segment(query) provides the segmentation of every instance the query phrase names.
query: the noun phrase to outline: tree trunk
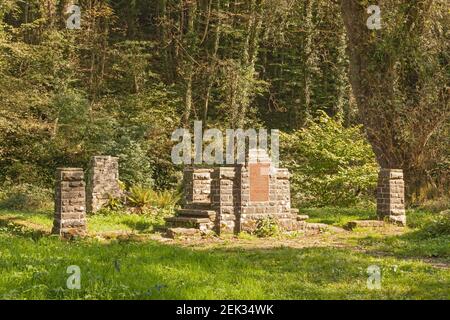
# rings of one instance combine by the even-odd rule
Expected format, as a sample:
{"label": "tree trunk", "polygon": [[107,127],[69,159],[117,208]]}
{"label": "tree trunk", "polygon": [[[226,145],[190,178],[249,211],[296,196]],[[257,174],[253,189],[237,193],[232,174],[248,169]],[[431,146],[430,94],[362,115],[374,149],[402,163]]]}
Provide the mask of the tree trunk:
{"label": "tree trunk", "polygon": [[[194,72],[194,63],[192,55],[192,47],[196,44],[189,43],[186,55],[187,55],[186,60],[186,69],[185,85],[186,89],[185,94],[185,112],[183,118],[184,126],[189,128],[190,117],[194,107],[193,104],[193,97],[192,99],[193,91],[192,91]],[[196,0],[193,0],[188,3],[188,14],[187,29],[188,41],[194,37],[195,33],[194,25],[196,16],[197,6]]]}

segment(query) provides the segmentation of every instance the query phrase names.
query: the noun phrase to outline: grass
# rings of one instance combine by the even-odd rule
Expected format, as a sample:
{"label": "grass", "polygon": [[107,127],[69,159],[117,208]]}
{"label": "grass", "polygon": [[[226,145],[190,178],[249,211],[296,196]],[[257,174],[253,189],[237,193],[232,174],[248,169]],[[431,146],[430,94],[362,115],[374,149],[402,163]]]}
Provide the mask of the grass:
{"label": "grass", "polygon": [[[433,267],[423,262],[400,260],[392,257],[378,258],[345,249],[325,248],[306,248],[302,249],[284,248],[247,250],[220,248],[201,250],[165,245],[154,242],[140,243],[114,241],[106,245],[92,240],[67,243],[52,237],[45,237],[36,241],[25,237],[13,236],[3,231],[0,235],[1,260],[0,296],[4,299],[409,299],[449,299],[450,272]],[[366,285],[367,275],[366,270],[369,265],[379,265],[382,270],[382,290],[369,290]],[[70,265],[77,265],[81,268],[82,278],[81,290],[66,289],[67,269]]]}
{"label": "grass", "polygon": [[372,235],[360,240],[358,244],[362,246],[367,250],[377,252],[381,252],[385,254],[393,255],[400,258],[420,258],[424,259],[431,258],[436,258],[440,261],[449,264],[450,262],[450,236],[443,236],[425,239],[419,236],[420,232],[412,232],[403,235],[384,237],[377,235]]}
{"label": "grass", "polygon": [[[152,232],[155,226],[161,225],[163,222],[162,218],[157,218],[147,215],[129,214],[110,214],[106,215],[98,214],[96,215],[88,215],[88,231],[92,233],[114,231],[132,231],[144,233]],[[39,225],[50,231],[53,224],[53,213],[49,212],[29,212],[5,210],[0,210],[0,219],[7,220],[16,221],[18,220]]]}
{"label": "grass", "polygon": [[375,208],[346,208],[326,207],[321,208],[308,208],[300,209],[300,214],[305,214],[310,216],[308,222],[320,223],[324,223],[328,224],[342,227],[348,222],[354,220],[365,220],[376,219],[376,215]]}
{"label": "grass", "polygon": [[53,224],[53,213],[42,211],[44,212],[29,212],[10,210],[0,210],[0,218],[2,219],[19,220],[39,225],[50,230]]}
{"label": "grass", "polygon": [[[254,246],[234,247],[227,241],[201,246],[188,247],[175,243],[170,245],[150,240],[143,242],[116,240],[102,242],[92,238],[68,242],[59,240],[56,236],[37,236],[21,229],[11,230],[10,226],[0,226],[0,299],[450,299],[449,235],[424,236],[420,229],[410,229],[405,233],[397,235],[383,235],[376,231],[360,230],[356,232],[339,235],[346,245],[338,248],[321,241],[313,247],[288,248],[280,239],[264,240],[272,243],[270,247],[258,247]],[[141,216],[105,216],[99,215],[90,217],[89,228],[96,231],[111,230],[117,228],[150,233],[155,222]],[[310,214],[312,220],[340,225],[355,218],[366,219],[372,215],[370,210],[327,208],[321,216],[319,209],[301,210]],[[50,214],[38,213],[0,212],[0,216],[15,215],[34,223],[41,223],[48,226],[51,219]],[[381,290],[368,290],[367,285],[367,268],[374,264],[381,268]],[[67,267],[77,265],[81,270],[81,290],[67,290]],[[429,213],[412,211],[408,213],[412,226],[421,226],[431,218]],[[241,235],[235,240],[250,243],[263,240]],[[300,243],[309,239],[299,237],[294,240]]]}
{"label": "grass", "polygon": [[365,238],[360,240],[358,244],[364,246],[367,250],[371,250],[393,255],[403,258],[422,258],[427,259],[434,258],[449,265],[450,261],[450,234],[446,232],[436,234],[428,232],[426,227],[432,222],[436,215],[422,210],[407,210],[407,223],[410,230],[406,233],[399,235],[384,237],[378,234],[369,235]]}

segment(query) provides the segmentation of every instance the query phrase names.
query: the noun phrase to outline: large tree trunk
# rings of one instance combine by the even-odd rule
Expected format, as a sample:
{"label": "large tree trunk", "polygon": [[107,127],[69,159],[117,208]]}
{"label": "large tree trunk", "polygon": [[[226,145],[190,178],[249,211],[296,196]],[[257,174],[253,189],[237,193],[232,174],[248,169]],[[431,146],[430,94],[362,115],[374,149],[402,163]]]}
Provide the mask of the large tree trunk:
{"label": "large tree trunk", "polygon": [[[383,3],[381,11],[383,24],[381,30],[369,30],[366,24],[368,16],[367,6],[356,0],[341,0],[341,10],[348,37],[348,50],[350,61],[350,81],[359,112],[360,119],[363,124],[380,166],[384,168],[404,168],[407,183],[412,182],[412,176],[422,169],[429,139],[449,116],[448,92],[445,88],[445,67],[439,63],[438,43],[433,43],[434,47],[428,44],[426,29],[431,27],[425,23],[433,1],[429,0],[414,1],[394,0]],[[418,72],[419,67],[424,70],[425,66],[434,72]],[[387,15],[388,9],[392,16]],[[382,16],[385,12],[386,21]]]}
{"label": "large tree trunk", "polygon": [[[186,63],[185,90],[185,112],[183,118],[184,126],[189,128],[189,123],[191,114],[193,110],[193,90],[194,64],[192,54],[192,50],[188,48],[192,48],[193,44],[188,44]],[[187,33],[188,39],[192,39],[195,33],[194,26],[196,15],[197,9],[197,5],[196,0],[194,0],[187,3],[188,8],[187,15],[188,13],[187,29]],[[183,15],[183,11],[181,14]]]}
{"label": "large tree trunk", "polygon": [[387,72],[377,71],[380,75],[378,79],[374,78],[368,68],[370,64],[369,60],[373,52],[370,43],[370,31],[366,25],[367,16],[365,7],[355,0],[341,0],[342,14],[348,37],[348,50],[350,61],[350,80],[352,88],[359,110],[360,118],[365,127],[370,142],[376,155],[379,164],[383,167],[397,167],[400,165],[389,151],[390,147],[384,141],[392,140],[390,136],[380,137],[380,131],[384,131],[382,127],[383,123],[388,124],[379,117],[382,116],[371,106],[375,103],[373,93],[373,89],[382,87],[386,90],[385,94],[390,95],[389,87],[392,87],[391,79],[387,78]]}

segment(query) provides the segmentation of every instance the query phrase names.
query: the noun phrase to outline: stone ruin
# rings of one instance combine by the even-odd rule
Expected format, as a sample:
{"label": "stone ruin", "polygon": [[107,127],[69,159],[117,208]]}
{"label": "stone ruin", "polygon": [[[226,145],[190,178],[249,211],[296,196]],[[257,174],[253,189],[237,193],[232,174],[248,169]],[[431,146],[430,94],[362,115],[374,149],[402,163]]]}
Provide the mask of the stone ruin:
{"label": "stone ruin", "polygon": [[403,177],[403,170],[399,169],[381,169],[379,173],[377,191],[377,212],[378,216],[381,220],[386,219],[390,222],[400,225],[406,225],[405,202],[405,189]]}
{"label": "stone ruin", "polygon": [[85,186],[83,169],[79,168],[58,168],[57,170],[55,196],[55,212],[52,233],[60,235],[62,237],[68,237],[76,235],[85,235],[86,231],[86,227]]}
{"label": "stone ruin", "polygon": [[103,207],[109,201],[110,197],[117,198],[121,196],[121,192],[118,181],[119,177],[119,173],[118,158],[109,156],[93,156],[90,162],[87,187],[87,212],[94,213]]}
{"label": "stone ruin", "polygon": [[[184,170],[184,205],[175,217],[165,218],[169,236],[174,229],[205,232],[214,231],[219,234],[224,233],[238,233],[244,231],[251,232],[255,230],[258,220],[267,217],[272,217],[284,231],[324,229],[330,227],[322,224],[305,223],[307,216],[298,215],[298,210],[291,208],[289,173],[287,169],[274,167],[264,150],[251,150],[247,162],[243,164],[208,168],[199,168],[189,167]],[[118,182],[118,159],[110,156],[96,156],[91,159],[87,187],[84,180],[83,168],[57,168],[55,196],[55,212],[52,233],[65,237],[86,234],[86,203],[89,212],[95,212],[108,202],[110,196],[119,197],[121,193]],[[377,212],[380,220],[385,220],[400,225],[406,225],[403,172],[399,169],[380,169],[377,191]],[[355,221],[356,225],[379,223],[383,221]]]}
{"label": "stone ruin", "polygon": [[[175,217],[166,218],[167,234],[170,238],[180,235],[193,235],[199,231],[205,233],[213,231],[219,234],[224,233],[238,233],[242,231],[251,232],[255,230],[258,220],[267,217],[273,217],[284,232],[297,230],[319,232],[330,230],[340,231],[335,227],[318,223],[307,223],[308,215],[298,215],[298,209],[291,209],[290,194],[290,174],[287,169],[273,167],[272,163],[265,152],[260,150],[251,150],[246,164],[225,166],[210,168],[187,167],[184,171],[184,204]],[[383,220],[403,226],[406,224],[403,171],[398,169],[381,169],[379,176],[377,192],[377,211],[380,221],[354,221],[355,226],[370,227],[381,227],[385,225]]]}
{"label": "stone ruin", "polygon": [[82,236],[86,234],[86,212],[96,212],[108,202],[110,196],[117,197],[121,197],[121,192],[118,182],[119,177],[118,168],[118,158],[107,156],[94,156],[91,160],[90,164],[87,187],[84,180],[84,172],[82,168],[57,168],[55,196],[55,208],[54,223],[52,233],[57,234],[64,238],[75,236]]}
{"label": "stone ruin", "polygon": [[297,219],[297,210],[291,209],[290,194],[290,174],[287,169],[275,168],[268,157],[264,150],[251,150],[246,164],[242,164],[212,168],[199,168],[187,167],[184,172],[185,196],[183,209],[178,210],[178,216],[166,218],[169,234],[171,228],[184,228],[197,229],[203,232],[214,231],[219,234],[224,233],[238,233],[242,231],[254,232],[258,220],[267,217],[271,217],[275,219],[283,230],[290,231],[297,230],[299,226]]}

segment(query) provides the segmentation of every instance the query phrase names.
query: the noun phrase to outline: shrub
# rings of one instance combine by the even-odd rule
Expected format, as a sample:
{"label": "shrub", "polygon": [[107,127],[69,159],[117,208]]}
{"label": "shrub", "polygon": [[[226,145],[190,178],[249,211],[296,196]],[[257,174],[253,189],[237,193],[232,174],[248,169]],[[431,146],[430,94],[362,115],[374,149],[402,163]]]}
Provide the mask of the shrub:
{"label": "shrub", "polygon": [[448,210],[436,215],[430,222],[426,223],[420,232],[425,238],[435,238],[441,236],[450,236],[450,211]]}
{"label": "shrub", "polygon": [[124,204],[121,198],[114,197],[110,195],[108,195],[108,202],[103,206],[107,209],[111,211],[119,211],[123,209],[124,205]]}
{"label": "shrub", "polygon": [[127,206],[138,208],[141,213],[143,213],[151,209],[158,214],[166,215],[173,214],[174,208],[178,203],[181,197],[180,197],[179,193],[173,191],[167,190],[158,192],[140,185],[131,187],[128,193],[127,200]]}
{"label": "shrub", "polygon": [[140,185],[137,185],[130,188],[129,193],[127,197],[127,204],[132,207],[136,207],[137,208],[142,212],[151,205],[153,198],[155,197],[154,192],[152,189],[147,188]]}
{"label": "shrub", "polygon": [[53,205],[53,192],[49,189],[44,188],[30,184],[25,183],[16,185],[12,185],[8,183],[5,184],[0,192],[0,208],[15,210],[51,210]]}
{"label": "shrub", "polygon": [[153,173],[153,168],[150,159],[148,158],[146,148],[140,143],[133,141],[129,141],[124,138],[125,141],[121,141],[117,149],[112,151],[119,156],[119,167],[121,180],[129,186],[134,185],[139,185],[148,188],[153,187],[154,182],[152,177]]}
{"label": "shrub", "polygon": [[378,168],[373,151],[362,133],[360,126],[345,128],[341,121],[330,118],[326,114],[322,114],[318,119],[308,122],[305,128],[289,134],[284,133],[281,137],[281,154],[284,166],[288,168],[293,175],[291,179],[292,187],[292,199],[295,205],[306,206],[349,206],[369,200],[373,194],[376,186]]}
{"label": "shrub", "polygon": [[259,237],[269,237],[278,235],[280,231],[280,229],[276,220],[269,216],[270,217],[265,217],[258,220],[256,224],[256,228],[254,232],[255,235]]}
{"label": "shrub", "polygon": [[427,211],[436,212],[440,212],[446,209],[450,209],[450,198],[444,196],[439,198],[426,200],[422,203],[420,207]]}
{"label": "shrub", "polygon": [[153,204],[155,207],[162,208],[169,208],[167,209],[173,208],[178,204],[182,196],[178,193],[170,190],[163,190],[165,191],[155,192],[154,195]]}

